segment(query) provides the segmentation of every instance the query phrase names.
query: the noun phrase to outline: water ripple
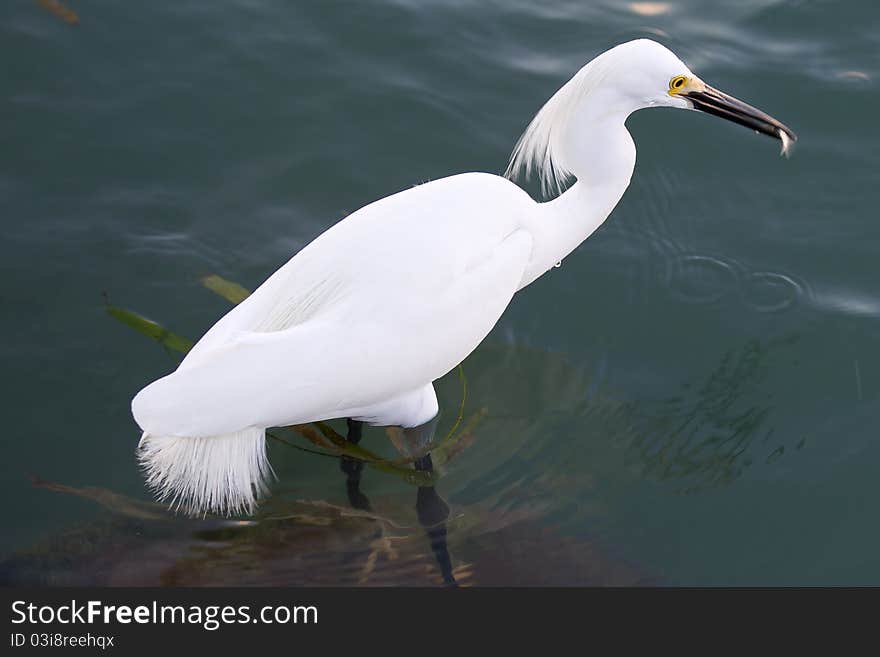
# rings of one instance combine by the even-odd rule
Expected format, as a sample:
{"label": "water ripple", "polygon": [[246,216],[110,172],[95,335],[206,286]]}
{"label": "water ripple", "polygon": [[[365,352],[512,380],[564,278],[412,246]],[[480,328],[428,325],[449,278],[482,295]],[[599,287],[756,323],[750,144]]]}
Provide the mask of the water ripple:
{"label": "water ripple", "polygon": [[667,273],[664,282],[672,296],[682,302],[694,304],[711,304],[720,301],[729,295],[737,292],[749,308],[761,313],[781,312],[795,306],[799,300],[812,297],[809,285],[786,273],[770,271],[753,271],[746,264],[716,256],[699,254],[686,254],[673,257],[667,262]]}
{"label": "water ripple", "polygon": [[754,309],[760,312],[777,312],[788,308],[804,295],[804,286],[785,274],[770,272],[754,272],[747,275],[742,282],[741,288],[745,295],[746,302]]}
{"label": "water ripple", "polygon": [[686,303],[707,304],[716,302],[736,288],[737,276],[733,265],[719,258],[705,255],[684,255],[668,263],[666,284],[671,294],[676,298]]}

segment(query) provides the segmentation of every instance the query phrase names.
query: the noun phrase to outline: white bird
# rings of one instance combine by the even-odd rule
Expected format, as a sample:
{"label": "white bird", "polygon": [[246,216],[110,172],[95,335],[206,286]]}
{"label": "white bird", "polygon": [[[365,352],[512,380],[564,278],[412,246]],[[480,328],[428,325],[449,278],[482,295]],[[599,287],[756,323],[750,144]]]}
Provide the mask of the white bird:
{"label": "white bird", "polygon": [[[589,62],[550,98],[527,127],[513,151],[505,177],[481,173],[465,173],[423,184],[375,201],[344,218],[311,242],[208,330],[174,372],[146,386],[132,400],[132,412],[143,433],[138,452],[150,487],[164,500],[189,513],[252,513],[271,473],[265,450],[266,428],[346,417],[376,425],[419,426],[439,413],[433,383],[466,358],[490,332],[517,291],[529,285],[575,249],[605,221],[629,185],[637,152],[624,122],[631,113],[650,106],[696,109],[720,116],[781,140],[784,154],[796,137],[790,129],[762,112],[708,86],[667,48],[644,38],[614,47]],[[540,204],[507,178],[538,173],[546,191],[564,193]]]}

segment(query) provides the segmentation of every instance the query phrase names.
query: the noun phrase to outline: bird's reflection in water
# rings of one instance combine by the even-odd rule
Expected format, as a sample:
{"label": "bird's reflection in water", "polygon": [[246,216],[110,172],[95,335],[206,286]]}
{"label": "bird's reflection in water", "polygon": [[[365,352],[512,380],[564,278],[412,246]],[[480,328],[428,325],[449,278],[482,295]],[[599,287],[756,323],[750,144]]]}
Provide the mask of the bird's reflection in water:
{"label": "bird's reflection in water", "polygon": [[[436,559],[444,583],[449,586],[457,586],[454,575],[447,542],[447,529],[446,522],[449,516],[449,506],[437,491],[436,485],[418,485],[416,497],[416,511],[419,523],[424,528],[432,551]],[[353,508],[363,511],[372,512],[372,504],[360,488],[364,462],[343,454],[340,458],[340,468],[346,476],[346,488],[349,502]],[[395,442],[397,447],[408,456],[414,456],[434,440],[438,415],[432,421],[420,426],[401,430],[402,439]],[[347,419],[348,429],[346,439],[356,445],[360,442],[363,432],[363,422]],[[413,467],[418,471],[433,474],[434,468],[430,452],[414,458]]]}

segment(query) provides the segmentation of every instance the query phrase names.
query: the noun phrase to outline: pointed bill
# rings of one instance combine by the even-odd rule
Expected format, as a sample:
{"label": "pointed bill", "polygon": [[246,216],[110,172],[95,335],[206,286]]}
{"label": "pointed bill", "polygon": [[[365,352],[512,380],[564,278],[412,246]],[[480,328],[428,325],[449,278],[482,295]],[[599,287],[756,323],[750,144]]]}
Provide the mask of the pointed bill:
{"label": "pointed bill", "polygon": [[778,139],[782,142],[781,154],[786,156],[790,155],[793,145],[798,140],[796,134],[788,127],[776,119],[756,108],[738,99],[699,81],[698,84],[691,84],[678,95],[690,102],[693,108],[731,121],[752,129],[759,133]]}

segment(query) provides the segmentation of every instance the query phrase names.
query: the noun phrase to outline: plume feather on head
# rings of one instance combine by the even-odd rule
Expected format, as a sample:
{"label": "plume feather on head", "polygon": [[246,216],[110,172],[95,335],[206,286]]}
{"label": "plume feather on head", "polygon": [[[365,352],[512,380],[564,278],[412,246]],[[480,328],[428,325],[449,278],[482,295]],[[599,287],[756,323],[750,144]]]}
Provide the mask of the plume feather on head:
{"label": "plume feather on head", "polygon": [[612,54],[619,46],[600,55],[583,67],[547,101],[534,117],[518,140],[512,152],[509,163],[504,175],[511,180],[521,177],[528,180],[534,174],[540,179],[542,194],[546,197],[560,193],[565,190],[574,175],[566,160],[566,137],[567,129],[579,105],[592,94],[614,69]]}

